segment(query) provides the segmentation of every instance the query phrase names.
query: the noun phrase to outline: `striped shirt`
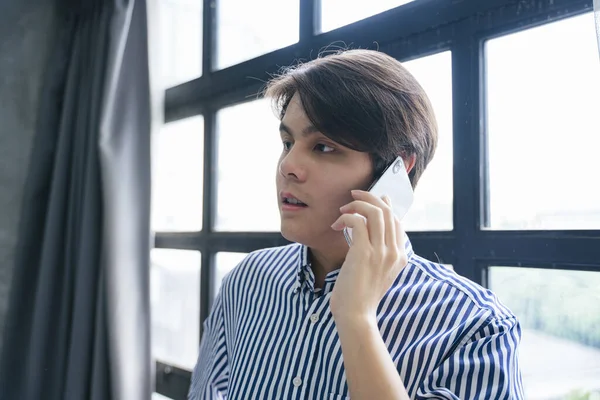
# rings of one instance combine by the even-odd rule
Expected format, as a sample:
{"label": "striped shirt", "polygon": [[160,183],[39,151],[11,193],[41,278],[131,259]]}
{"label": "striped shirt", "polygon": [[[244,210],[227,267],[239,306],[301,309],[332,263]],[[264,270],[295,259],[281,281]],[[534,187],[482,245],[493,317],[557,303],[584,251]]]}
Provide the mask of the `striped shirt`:
{"label": "striped shirt", "polygon": [[[328,273],[322,290],[314,287],[315,280],[308,259],[308,249],[299,243],[286,246],[260,250],[249,254],[224,280],[209,317],[205,321],[198,362],[193,373],[188,399],[230,399],[235,400],[258,399],[350,399],[344,367],[341,345],[328,304],[339,270]],[[520,399],[524,398],[518,358],[518,346],[521,336],[520,326],[515,316],[488,290],[454,273],[450,268],[429,261],[415,254],[407,241],[408,263],[379,304],[377,320],[380,332],[404,385],[412,399]]]}

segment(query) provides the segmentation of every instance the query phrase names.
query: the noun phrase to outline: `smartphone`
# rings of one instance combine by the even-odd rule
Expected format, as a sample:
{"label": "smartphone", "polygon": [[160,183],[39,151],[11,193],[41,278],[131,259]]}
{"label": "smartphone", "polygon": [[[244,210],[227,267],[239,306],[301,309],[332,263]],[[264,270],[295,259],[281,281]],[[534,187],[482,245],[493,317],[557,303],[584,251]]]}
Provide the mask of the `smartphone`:
{"label": "smartphone", "polygon": [[[402,157],[397,157],[386,169],[379,178],[375,179],[368,191],[378,197],[386,195],[390,198],[394,214],[400,221],[405,216],[413,202],[414,195],[411,183]],[[352,244],[352,228],[345,228],[343,230],[348,246]]]}

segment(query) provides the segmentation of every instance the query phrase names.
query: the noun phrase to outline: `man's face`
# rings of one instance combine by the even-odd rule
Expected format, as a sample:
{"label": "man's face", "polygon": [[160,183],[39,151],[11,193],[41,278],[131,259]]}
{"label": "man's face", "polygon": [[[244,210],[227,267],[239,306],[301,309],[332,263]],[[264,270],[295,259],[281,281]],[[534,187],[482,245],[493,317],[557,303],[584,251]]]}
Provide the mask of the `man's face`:
{"label": "man's face", "polygon": [[341,215],[339,208],[353,200],[349,190],[366,189],[371,182],[373,169],[370,156],[366,153],[355,151],[340,145],[315,130],[305,113],[298,95],[294,95],[288,106],[280,128],[283,150],[278,163],[276,183],[281,219],[281,233],[286,239],[315,248],[345,243],[342,234],[332,230],[331,225]]}

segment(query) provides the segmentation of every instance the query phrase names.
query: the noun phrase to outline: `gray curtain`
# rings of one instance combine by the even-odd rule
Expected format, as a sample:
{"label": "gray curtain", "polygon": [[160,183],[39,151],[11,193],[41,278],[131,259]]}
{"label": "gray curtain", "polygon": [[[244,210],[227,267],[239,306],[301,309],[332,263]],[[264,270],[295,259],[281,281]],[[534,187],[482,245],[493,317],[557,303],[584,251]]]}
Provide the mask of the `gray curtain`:
{"label": "gray curtain", "polygon": [[599,55],[600,57],[600,0],[595,0],[593,1],[594,13],[595,20],[597,39],[598,43]]}
{"label": "gray curtain", "polygon": [[0,364],[0,400],[110,400],[149,400],[152,390],[149,299],[150,105],[146,19],[146,5],[144,0],[61,2],[61,31],[46,72],[36,135],[24,195],[13,281]]}

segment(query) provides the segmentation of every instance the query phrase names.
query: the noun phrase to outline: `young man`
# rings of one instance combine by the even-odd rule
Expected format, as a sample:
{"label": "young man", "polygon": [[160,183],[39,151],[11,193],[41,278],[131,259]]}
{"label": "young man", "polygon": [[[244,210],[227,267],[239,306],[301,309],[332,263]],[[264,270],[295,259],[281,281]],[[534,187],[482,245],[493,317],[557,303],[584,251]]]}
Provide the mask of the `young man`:
{"label": "young man", "polygon": [[[364,191],[389,163],[401,154],[414,187],[434,154],[437,140],[437,128],[432,108],[422,88],[399,62],[381,52],[354,50],[323,57],[290,69],[269,83],[265,95],[273,99],[281,118],[280,132],[283,148],[276,175],[282,235],[296,244],[252,252],[225,278],[205,327],[198,362],[193,375],[188,399],[350,399],[354,400],[417,399],[523,399],[517,349],[521,331],[517,319],[491,292],[453,273],[450,269],[416,256],[398,220],[394,217],[388,198],[380,199]],[[353,228],[353,244],[349,247],[341,231],[344,226]]]}

